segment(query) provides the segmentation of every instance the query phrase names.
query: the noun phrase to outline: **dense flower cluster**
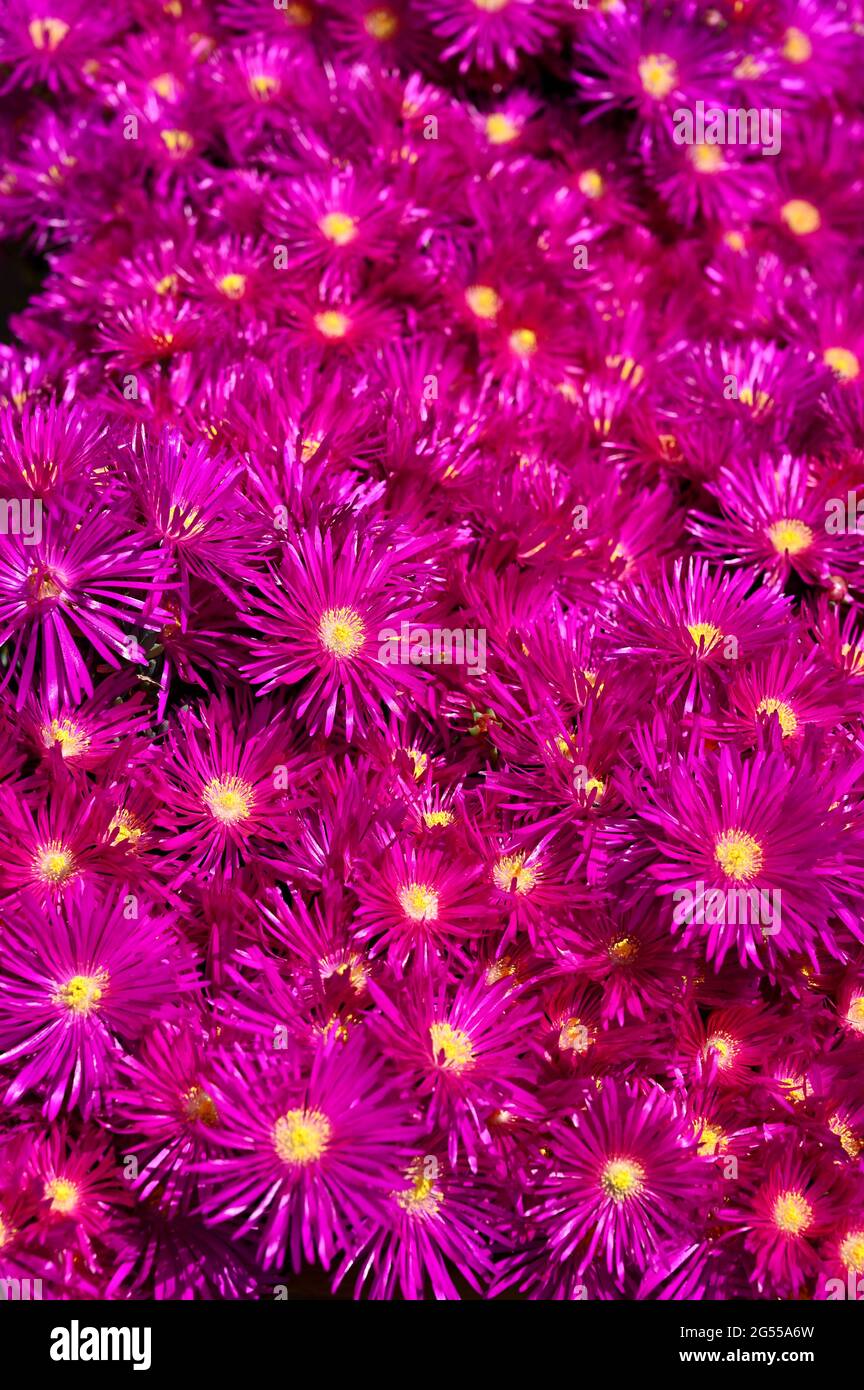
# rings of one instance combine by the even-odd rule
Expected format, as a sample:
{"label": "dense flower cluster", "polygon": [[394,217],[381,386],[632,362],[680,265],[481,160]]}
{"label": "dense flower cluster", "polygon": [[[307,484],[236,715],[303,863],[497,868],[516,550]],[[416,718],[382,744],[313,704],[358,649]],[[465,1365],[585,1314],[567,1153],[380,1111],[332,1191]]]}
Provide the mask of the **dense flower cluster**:
{"label": "dense flower cluster", "polygon": [[338,1290],[380,1298],[829,1298],[864,1274],[864,397],[862,0],[300,0],[3,0],[0,4],[0,223],[28,274],[0,371],[0,1278],[42,1279],[45,1298],[269,1298],[311,1261]]}

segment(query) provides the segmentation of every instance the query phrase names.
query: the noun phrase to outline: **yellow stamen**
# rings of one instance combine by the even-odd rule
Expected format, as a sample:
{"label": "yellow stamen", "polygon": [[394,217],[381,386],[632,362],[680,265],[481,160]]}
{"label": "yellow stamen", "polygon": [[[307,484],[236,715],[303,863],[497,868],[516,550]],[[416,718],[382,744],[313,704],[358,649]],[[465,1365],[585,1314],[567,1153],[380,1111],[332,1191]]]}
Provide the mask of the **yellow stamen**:
{"label": "yellow stamen", "polygon": [[839,1251],[840,1258],[845,1268],[849,1271],[858,1274],[864,1273],[864,1230],[855,1230],[847,1235],[840,1244]]}
{"label": "yellow stamen", "polygon": [[503,955],[491,964],[486,971],[485,983],[490,986],[506,978],[514,977],[517,973],[517,964],[509,955]]}
{"label": "yellow stamen", "polygon": [[486,285],[472,285],[465,291],[465,299],[472,312],[478,317],[486,321],[494,320],[500,311],[502,303],[501,297],[493,287]]}
{"label": "yellow stamen", "polygon": [[640,944],[638,938],[630,935],[623,935],[612,940],[607,947],[608,953],[612,960],[620,964],[628,964],[633,962],[639,954]]}
{"label": "yellow stamen", "polygon": [[717,145],[696,144],[688,148],[688,157],[695,168],[701,173],[714,173],[718,172],[726,167],[726,162],[721,148]]}
{"label": "yellow stamen", "polygon": [[179,280],[177,275],[173,273],[169,273],[160,279],[154,286],[155,292],[160,296],[164,296],[170,293],[176,293],[179,286]]}
{"label": "yellow stamen", "polygon": [[70,26],[63,19],[47,17],[32,20],[28,26],[28,33],[34,47],[38,50],[47,50],[53,52],[59,47],[69,32]]}
{"label": "yellow stamen", "polygon": [[439,894],[435,889],[427,885],[416,882],[412,882],[400,889],[398,899],[404,913],[411,920],[416,922],[437,920],[439,909]]}
{"label": "yellow stamen", "polygon": [[787,553],[793,555],[803,552],[813,544],[813,533],[810,527],[797,518],[784,518],[771,524],[767,529],[767,533],[774,547],[780,554]]}
{"label": "yellow stamen", "polygon": [[639,78],[646,93],[658,100],[666,97],[678,84],[678,71],[676,62],[666,54],[650,54],[639,59],[638,68]]}
{"label": "yellow stamen", "polygon": [[585,197],[594,200],[602,196],[605,190],[605,184],[601,174],[597,169],[592,168],[582,171],[578,178],[578,185],[579,189]]}
{"label": "yellow stamen", "polygon": [[705,1045],[704,1053],[706,1057],[713,1055],[717,1058],[718,1067],[722,1070],[727,1069],[734,1061],[738,1055],[740,1048],[738,1041],[727,1033],[719,1032],[711,1035]]}
{"label": "yellow stamen", "polygon": [[716,839],[714,846],[714,858],[726,875],[738,882],[747,881],[755,877],[761,872],[763,865],[763,851],[758,841],[748,833],[737,829],[724,830]]}
{"label": "yellow stamen", "polygon": [[344,246],[349,244],[357,237],[357,222],[353,217],[345,213],[333,211],[327,214],[321,218],[318,225],[320,230],[327,240],[338,246]]}
{"label": "yellow stamen", "polygon": [[258,101],[267,102],[281,90],[281,82],[274,76],[263,73],[252,76],[249,83],[250,92]]}
{"label": "yellow stamen", "polygon": [[144,832],[144,825],[124,806],[115,813],[109,825],[107,838],[115,844],[126,843],[134,848],[137,844]]}
{"label": "yellow stamen", "polygon": [[800,29],[795,27],[789,27],[783,37],[782,53],[784,58],[795,64],[802,64],[808,61],[812,55],[813,46],[809,36]]}
{"label": "yellow stamen", "polygon": [[780,1194],[774,1202],[772,1215],[775,1224],[783,1234],[797,1237],[806,1233],[813,1221],[813,1211],[811,1205],[799,1191],[789,1190]]}
{"label": "yellow stamen", "polygon": [[218,282],[218,288],[221,294],[232,300],[238,300],[244,297],[247,287],[247,277],[241,273],[231,272],[223,276]]}
{"label": "yellow stamen", "polygon": [[423,821],[427,828],[431,829],[450,825],[454,819],[453,813],[447,810],[438,810],[423,813]]}
{"label": "yellow stamen", "polygon": [[495,145],[507,144],[517,139],[520,133],[520,126],[503,112],[497,112],[489,115],[486,120],[485,129],[488,140]]}
{"label": "yellow stamen", "polygon": [[404,1190],[391,1193],[391,1197],[404,1212],[413,1217],[424,1219],[436,1215],[443,1201],[443,1192],[435,1184],[434,1178],[427,1175],[425,1170],[427,1159],[419,1156],[410,1165],[406,1173],[406,1177],[412,1185]]}
{"label": "yellow stamen", "polygon": [[58,886],[63,886],[76,876],[78,871],[72,851],[56,839],[37,848],[34,860],[34,870],[37,877],[42,883]]}
{"label": "yellow stamen", "polygon": [[180,92],[180,84],[175,74],[170,72],[164,72],[151,79],[150,86],[163,100],[175,102]]}
{"label": "yellow stamen", "polygon": [[859,360],[855,353],[844,347],[832,347],[825,350],[823,358],[824,363],[843,381],[850,381],[856,379],[860,373],[860,365]]}
{"label": "yellow stamen", "polygon": [[79,1199],[79,1190],[76,1184],[69,1180],[61,1178],[54,1178],[46,1182],[44,1190],[45,1198],[50,1200],[51,1210],[64,1215],[69,1215],[75,1210]]}
{"label": "yellow stamen", "polygon": [[185,158],[194,148],[194,138],[188,131],[177,129],[168,129],[160,132],[160,136],[172,158],[179,160]]}
{"label": "yellow stamen", "polygon": [[592,1042],[587,1028],[577,1017],[569,1017],[561,1026],[558,1038],[558,1046],[560,1051],[572,1051],[580,1055],[586,1055],[590,1048]]}
{"label": "yellow stamen", "polygon": [[429,1028],[433,1060],[443,1070],[462,1072],[473,1066],[475,1056],[470,1036],[463,1030],[453,1028],[448,1022],[435,1022]]}
{"label": "yellow stamen", "polygon": [[864,1033],[864,995],[858,995],[850,1001],[846,1014],[846,1022],[851,1026],[853,1030],[860,1033]]}
{"label": "yellow stamen", "polygon": [[536,884],[538,876],[537,868],[525,863],[525,852],[519,852],[514,854],[502,856],[493,867],[492,875],[495,885],[503,891],[524,895],[530,892]]}
{"label": "yellow stamen", "polygon": [[75,757],[86,751],[90,743],[90,738],[81,728],[68,718],[60,720],[53,718],[49,725],[43,726],[41,733],[44,742],[47,747],[59,745],[64,759]]}
{"label": "yellow stamen", "polygon": [[757,715],[768,714],[776,714],[780,725],[783,737],[787,737],[795,733],[798,727],[798,720],[791,705],[786,702],[773,697],[765,697],[760,701],[756,711]]}
{"label": "yellow stamen", "polygon": [[381,7],[367,13],[363,21],[366,32],[373,38],[380,41],[386,41],[393,38],[397,32],[399,27],[398,18],[392,10]]}
{"label": "yellow stamen", "polygon": [[864,1150],[864,1140],[860,1139],[846,1120],[844,1120],[839,1113],[831,1116],[828,1122],[828,1127],[840,1140],[841,1146],[850,1157],[857,1158]]}
{"label": "yellow stamen", "polygon": [[704,1118],[694,1120],[694,1129],[698,1139],[697,1150],[700,1156],[709,1157],[724,1150],[728,1141],[726,1135],[720,1128]]}
{"label": "yellow stamen", "polygon": [[607,1162],[601,1173],[600,1184],[605,1195],[617,1205],[638,1196],[644,1187],[645,1170],[639,1163],[625,1158],[613,1158]]}
{"label": "yellow stamen", "polygon": [[537,334],[530,328],[523,327],[515,330],[509,336],[509,345],[514,354],[522,359],[528,359],[535,354],[538,344]]}
{"label": "yellow stamen", "polygon": [[318,628],[318,638],[325,650],[339,660],[354,657],[365,643],[365,625],[357,611],[349,607],[329,608],[322,614]]}
{"label": "yellow stamen", "polygon": [[109,976],[107,970],[101,969],[92,975],[75,975],[57,988],[52,996],[52,1002],[64,1006],[72,1013],[85,1017],[101,1007],[101,1001],[109,983]]}
{"label": "yellow stamen", "polygon": [[475,8],[485,13],[498,13],[504,10],[510,2],[510,0],[471,0]]}
{"label": "yellow stamen", "polygon": [[687,629],[695,646],[701,655],[706,655],[716,647],[723,638],[723,634],[713,623],[697,622],[688,625]]}
{"label": "yellow stamen", "polygon": [[812,234],[821,227],[821,215],[816,207],[808,201],[800,199],[792,199],[785,203],[780,211],[781,218],[794,235],[803,236]]}
{"label": "yellow stamen", "polygon": [[182,1096],[182,1108],[184,1116],[188,1121],[197,1121],[207,1127],[214,1127],[218,1122],[218,1113],[214,1102],[210,1095],[198,1085],[194,1085]]}
{"label": "yellow stamen", "polygon": [[286,23],[299,27],[308,27],[312,24],[314,17],[312,9],[306,3],[290,3],[283,12]]}
{"label": "yellow stamen", "polygon": [[332,1127],[326,1116],[318,1110],[294,1109],[279,1117],[274,1125],[272,1137],[274,1147],[279,1158],[287,1164],[305,1166],[320,1159],[327,1150],[332,1132]]}
{"label": "yellow stamen", "polygon": [[316,328],[322,336],[330,340],[336,340],[343,339],[349,331],[351,323],[347,315],[337,310],[330,310],[321,311],[315,315],[313,320]]}
{"label": "yellow stamen", "polygon": [[234,775],[212,778],[204,788],[202,794],[202,802],[216,820],[227,825],[235,825],[244,821],[249,817],[255,798],[254,788],[250,783]]}

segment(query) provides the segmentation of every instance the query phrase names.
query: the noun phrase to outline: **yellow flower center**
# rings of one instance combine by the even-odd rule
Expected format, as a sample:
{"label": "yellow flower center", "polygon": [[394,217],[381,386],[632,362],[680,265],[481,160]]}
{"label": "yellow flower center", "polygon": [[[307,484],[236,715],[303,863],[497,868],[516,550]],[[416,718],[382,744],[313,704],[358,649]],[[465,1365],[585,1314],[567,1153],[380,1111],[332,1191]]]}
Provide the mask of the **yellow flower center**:
{"label": "yellow flower center", "polygon": [[59,841],[54,840],[38,848],[34,860],[34,868],[37,878],[43,883],[61,887],[69,882],[78,872],[73,853]]}
{"label": "yellow flower center", "polygon": [[650,54],[639,59],[638,68],[639,77],[645,92],[655,99],[664,99],[678,84],[678,70],[676,62],[666,54]]}
{"label": "yellow flower center", "polygon": [[373,38],[380,41],[385,41],[393,38],[398,30],[398,19],[392,10],[383,7],[374,9],[366,14],[363,21],[366,32]]}
{"label": "yellow flower center", "polygon": [[298,27],[308,27],[312,24],[314,16],[312,9],[306,3],[290,3],[284,12],[285,22]]}
{"label": "yellow flower center", "polygon": [[825,350],[823,357],[824,363],[843,381],[855,380],[860,375],[860,365],[859,360],[855,353],[848,349],[841,347],[832,347]]}
{"label": "yellow flower center", "polygon": [[486,285],[473,285],[466,290],[465,299],[472,312],[478,317],[484,320],[494,320],[500,311],[502,303],[500,296],[493,287]]}
{"label": "yellow flower center", "polygon": [[250,91],[256,99],[264,102],[268,101],[281,90],[281,84],[279,79],[271,75],[262,73],[253,76],[250,80],[249,85]]}
{"label": "yellow flower center", "polygon": [[413,772],[415,780],[420,780],[428,767],[428,755],[418,748],[409,748],[403,750],[411,761],[413,766]]}
{"label": "yellow flower center", "polygon": [[761,872],[763,864],[763,851],[758,841],[752,835],[737,829],[725,830],[715,841],[714,857],[726,876],[738,882],[747,881],[755,877]]}
{"label": "yellow flower center", "polygon": [[320,1159],[328,1147],[332,1132],[331,1124],[325,1115],[317,1110],[295,1109],[278,1118],[273,1129],[273,1144],[278,1157],[287,1164],[305,1166]]}
{"label": "yellow flower center", "polygon": [[517,965],[509,955],[503,955],[491,964],[486,971],[485,980],[486,984],[490,986],[503,979],[515,976],[517,972]]}
{"label": "yellow flower center", "polygon": [[[864,673],[864,649],[849,643],[844,643],[841,648],[841,654],[845,661],[850,674],[857,675]],[[849,662],[850,655],[852,659]]]}
{"label": "yellow flower center", "polygon": [[828,1126],[831,1132],[837,1135],[844,1150],[850,1157],[857,1158],[864,1148],[864,1142],[857,1135],[849,1123],[838,1114],[831,1116],[828,1122]]}
{"label": "yellow flower center", "polygon": [[77,1206],[80,1194],[77,1185],[69,1180],[61,1178],[55,1178],[48,1181],[45,1185],[44,1194],[46,1199],[50,1199],[51,1210],[64,1215],[71,1214]]}
{"label": "yellow flower center", "polygon": [[569,1017],[561,1026],[558,1038],[558,1046],[560,1051],[571,1051],[581,1055],[587,1054],[591,1045],[591,1039],[587,1028],[577,1017]]}
{"label": "yellow flower center", "polygon": [[515,330],[509,336],[509,346],[516,356],[522,359],[527,359],[533,356],[537,349],[538,341],[536,333],[530,328],[521,327]]}
{"label": "yellow flower center", "polygon": [[214,818],[224,824],[233,825],[245,821],[250,814],[254,801],[254,788],[250,783],[234,775],[214,778],[203,787],[202,802]]}
{"label": "yellow flower center", "polygon": [[781,209],[780,217],[794,235],[802,236],[812,234],[821,227],[821,216],[817,208],[807,200],[793,199],[786,202]]}
{"label": "yellow flower center", "polygon": [[320,230],[327,240],[338,246],[344,246],[349,244],[357,237],[357,221],[347,213],[333,211],[327,214],[321,218],[318,225]]}
{"label": "yellow flower center", "polygon": [[514,854],[502,856],[493,867],[492,875],[495,885],[503,891],[525,895],[533,889],[537,881],[537,871],[531,864],[526,864],[524,851]]}
{"label": "yellow flower center", "polygon": [[790,1190],[780,1194],[774,1202],[772,1215],[775,1225],[784,1234],[797,1237],[805,1233],[813,1222],[813,1209],[801,1192]]}
{"label": "yellow flower center", "polygon": [[846,1013],[846,1021],[852,1027],[854,1031],[864,1033],[864,995],[858,995],[850,1003]]}
{"label": "yellow flower center", "polygon": [[849,1271],[858,1274],[864,1273],[864,1230],[858,1230],[852,1232],[844,1238],[839,1247],[840,1258],[845,1268]]}
{"label": "yellow flower center", "polygon": [[470,1068],[474,1064],[475,1056],[470,1037],[464,1030],[453,1028],[448,1022],[435,1022],[429,1028],[433,1059],[440,1068],[460,1073]]}
{"label": "yellow flower center", "polygon": [[179,280],[177,275],[173,273],[168,273],[157,282],[154,287],[155,291],[160,297],[172,293],[176,292],[179,286]]}
{"label": "yellow flower center", "polygon": [[638,938],[630,935],[623,935],[612,940],[607,949],[610,958],[618,964],[628,964],[633,962],[639,953],[640,945]]}
{"label": "yellow flower center", "polygon": [[178,160],[186,157],[194,147],[194,140],[192,135],[187,131],[179,129],[168,129],[160,132],[161,139],[171,157]]}
{"label": "yellow flower center", "polygon": [[350,320],[347,315],[337,310],[330,309],[317,313],[314,317],[314,324],[321,335],[330,340],[336,340],[343,339],[347,334],[351,325]]}
{"label": "yellow flower center", "polygon": [[765,697],[760,702],[756,709],[757,716],[764,714],[770,715],[775,714],[779,721],[783,737],[788,737],[796,732],[798,725],[798,720],[791,705],[774,697]]}
{"label": "yellow flower center", "polygon": [[321,617],[318,628],[318,638],[325,650],[339,660],[355,656],[365,643],[365,626],[359,614],[352,607],[328,608]]}
{"label": "yellow flower center", "polygon": [[423,813],[423,821],[427,828],[431,829],[450,825],[454,819],[453,813],[447,810],[438,810]]}
{"label": "yellow flower center", "polygon": [[434,921],[438,919],[439,903],[439,893],[429,885],[413,882],[401,888],[398,894],[399,903],[406,916],[413,921]]}
{"label": "yellow flower center", "polygon": [[413,1217],[426,1218],[436,1215],[444,1199],[442,1190],[435,1185],[434,1178],[426,1173],[427,1158],[419,1157],[413,1160],[406,1173],[406,1177],[412,1185],[406,1189],[392,1193],[391,1197],[401,1209]]}
{"label": "yellow flower center", "polygon": [[607,1162],[601,1173],[600,1184],[606,1197],[617,1204],[630,1200],[641,1192],[644,1186],[645,1170],[638,1162],[623,1158],[613,1158]]}
{"label": "yellow flower center", "polygon": [[784,518],[771,524],[768,528],[768,536],[777,552],[781,554],[786,553],[793,555],[803,552],[811,546],[814,538],[811,528],[797,518]]}
{"label": "yellow flower center", "polygon": [[34,47],[38,50],[56,51],[69,32],[70,26],[63,19],[48,17],[32,20],[28,26],[28,33]]}
{"label": "yellow flower center", "polygon": [[592,168],[583,171],[578,178],[578,187],[584,196],[593,200],[601,197],[606,188],[601,173],[596,169]]}
{"label": "yellow flower center", "polygon": [[808,35],[798,28],[791,27],[786,30],[783,38],[782,51],[783,57],[795,64],[801,64],[807,62],[812,55],[813,45]]}
{"label": "yellow flower center", "polygon": [[687,629],[695,646],[701,655],[705,655],[712,651],[723,638],[723,634],[714,624],[702,622],[688,624]]}
{"label": "yellow flower center", "polygon": [[688,157],[699,173],[714,173],[726,168],[726,161],[721,148],[717,145],[696,144],[688,148]]}
{"label": "yellow flower center", "polygon": [[108,837],[114,844],[127,843],[133,847],[137,844],[144,832],[144,825],[126,808],[119,808],[109,824]]}
{"label": "yellow flower center", "polygon": [[703,1118],[694,1120],[694,1130],[698,1138],[697,1150],[700,1156],[709,1157],[724,1149],[728,1140],[722,1129]]}
{"label": "yellow flower center", "polygon": [[505,9],[511,0],[471,0],[475,8],[485,13],[499,13]]}
{"label": "yellow flower center", "polygon": [[719,1032],[711,1035],[708,1039],[705,1046],[705,1056],[714,1055],[717,1059],[718,1065],[722,1071],[729,1067],[734,1061],[740,1049],[737,1040],[727,1033]]}
{"label": "yellow flower center", "polygon": [[182,1108],[185,1119],[199,1122],[207,1127],[214,1127],[218,1122],[218,1113],[214,1102],[210,1095],[198,1085],[194,1085],[182,1096]]}
{"label": "yellow flower center", "polygon": [[81,728],[68,718],[62,720],[54,719],[47,725],[42,728],[42,738],[47,747],[59,745],[64,759],[77,757],[86,750],[90,743],[90,738]]}
{"label": "yellow flower center", "polygon": [[234,300],[238,300],[244,297],[247,287],[247,277],[239,272],[229,272],[218,281],[218,289],[225,297]]}
{"label": "yellow flower center", "polygon": [[504,113],[497,112],[491,114],[487,117],[485,125],[486,135],[490,143],[497,145],[512,143],[520,134],[520,126]]}
{"label": "yellow flower center", "polygon": [[77,974],[57,988],[52,997],[52,1002],[62,1005],[72,1013],[86,1017],[92,1012],[99,1009],[101,1001],[109,982],[108,971],[101,969],[92,975]]}

